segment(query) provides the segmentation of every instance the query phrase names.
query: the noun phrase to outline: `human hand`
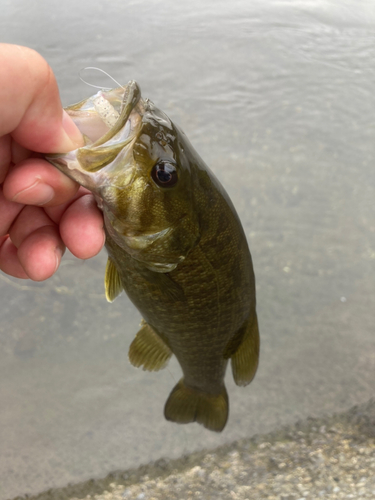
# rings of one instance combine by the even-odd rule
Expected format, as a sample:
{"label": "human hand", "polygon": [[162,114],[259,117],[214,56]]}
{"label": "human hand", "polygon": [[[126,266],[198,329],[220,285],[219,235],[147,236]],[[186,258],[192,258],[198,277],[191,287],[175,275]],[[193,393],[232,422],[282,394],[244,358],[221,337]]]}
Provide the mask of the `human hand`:
{"label": "human hand", "polygon": [[85,259],[92,257],[100,251],[105,241],[102,216],[91,193],[84,189],[56,169],[36,153],[64,153],[82,146],[83,142],[81,134],[71,119],[62,109],[57,84],[51,69],[43,58],[30,48],[0,43],[0,184],[0,269],[7,274],[17,277],[41,281],[51,277],[57,269],[66,247],[78,258]]}

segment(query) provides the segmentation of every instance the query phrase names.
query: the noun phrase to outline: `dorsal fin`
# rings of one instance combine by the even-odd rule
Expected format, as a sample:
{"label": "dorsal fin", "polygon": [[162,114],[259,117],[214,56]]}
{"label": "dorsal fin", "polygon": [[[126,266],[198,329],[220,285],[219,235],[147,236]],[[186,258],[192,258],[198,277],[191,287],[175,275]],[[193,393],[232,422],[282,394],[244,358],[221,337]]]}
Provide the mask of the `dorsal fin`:
{"label": "dorsal fin", "polygon": [[253,317],[245,323],[233,340],[232,346],[227,346],[227,351],[224,355],[224,357],[231,357],[232,372],[235,383],[240,386],[244,386],[250,383],[254,377],[258,366],[259,352],[259,334],[257,316],[254,311]]}
{"label": "dorsal fin", "polygon": [[118,273],[117,269],[111,258],[108,258],[105,273],[105,290],[106,298],[108,302],[113,302],[118,295],[122,292],[123,288],[120,277]]}

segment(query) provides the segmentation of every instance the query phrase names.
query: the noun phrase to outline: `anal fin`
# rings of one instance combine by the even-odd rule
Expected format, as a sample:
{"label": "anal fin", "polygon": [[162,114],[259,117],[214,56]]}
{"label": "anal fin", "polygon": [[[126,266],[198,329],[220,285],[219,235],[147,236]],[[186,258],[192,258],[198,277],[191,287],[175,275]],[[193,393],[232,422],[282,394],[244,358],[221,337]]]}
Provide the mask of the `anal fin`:
{"label": "anal fin", "polygon": [[154,329],[146,322],[142,321],[140,330],[139,330],[129,348],[129,359],[132,365],[136,367],[142,366],[144,370],[151,371],[157,371],[165,367],[172,355],[172,351],[169,347]]}
{"label": "anal fin", "polygon": [[213,431],[220,432],[224,429],[228,418],[229,409],[228,396],[224,386],[219,394],[215,395],[209,394],[190,387],[185,384],[182,378],[172,391],[165,405],[164,414],[167,420],[182,424],[189,423],[194,421],[201,424],[208,429]]}
{"label": "anal fin", "polygon": [[108,258],[105,273],[105,292],[106,298],[108,302],[113,302],[118,295],[122,292],[123,288],[119,274],[115,265],[111,258]]}

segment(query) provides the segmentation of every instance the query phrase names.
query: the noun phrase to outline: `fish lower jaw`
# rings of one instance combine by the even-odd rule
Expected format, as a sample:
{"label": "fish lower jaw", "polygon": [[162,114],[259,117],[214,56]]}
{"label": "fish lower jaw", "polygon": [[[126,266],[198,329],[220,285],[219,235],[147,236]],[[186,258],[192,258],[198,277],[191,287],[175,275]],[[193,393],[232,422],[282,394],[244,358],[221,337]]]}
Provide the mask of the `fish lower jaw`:
{"label": "fish lower jaw", "polygon": [[53,155],[46,155],[46,159],[65,175],[70,178],[76,182],[81,186],[95,193],[96,183],[94,178],[89,173],[82,169],[82,168],[78,161],[75,157],[71,159],[68,157],[69,153],[63,157],[65,158],[54,157]]}

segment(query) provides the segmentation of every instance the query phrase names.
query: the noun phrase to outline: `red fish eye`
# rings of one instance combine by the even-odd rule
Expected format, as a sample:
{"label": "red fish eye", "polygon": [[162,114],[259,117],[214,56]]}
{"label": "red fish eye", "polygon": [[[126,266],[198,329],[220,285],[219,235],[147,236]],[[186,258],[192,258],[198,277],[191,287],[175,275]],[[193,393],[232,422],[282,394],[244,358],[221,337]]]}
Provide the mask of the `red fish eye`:
{"label": "red fish eye", "polygon": [[155,165],[152,170],[151,174],[152,178],[157,185],[161,187],[171,187],[175,185],[178,179],[176,167],[170,162],[168,161],[161,161]]}

